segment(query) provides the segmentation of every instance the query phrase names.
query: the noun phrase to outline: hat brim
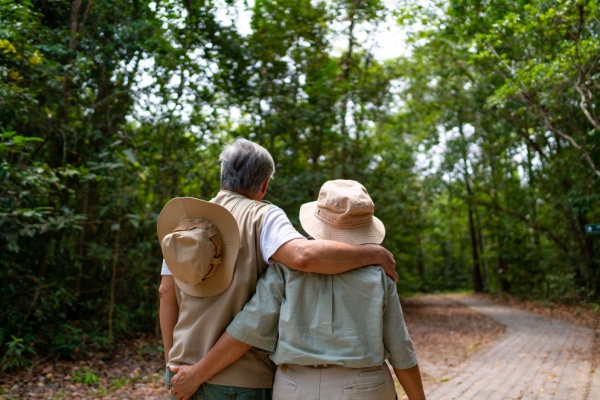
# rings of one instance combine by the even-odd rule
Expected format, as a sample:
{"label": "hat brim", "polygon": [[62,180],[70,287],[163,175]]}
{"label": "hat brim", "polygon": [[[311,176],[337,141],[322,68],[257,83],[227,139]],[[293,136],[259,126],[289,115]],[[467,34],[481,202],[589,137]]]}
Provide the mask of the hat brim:
{"label": "hat brim", "polygon": [[300,208],[299,217],[302,226],[306,233],[316,239],[338,241],[353,244],[381,244],[385,236],[385,226],[377,217],[373,216],[371,224],[365,227],[351,228],[336,228],[322,221],[315,216],[317,208],[317,201],[303,204]]}
{"label": "hat brim", "polygon": [[220,232],[222,247],[223,261],[216,272],[202,282],[195,284],[190,284],[180,281],[177,276],[177,268],[173,260],[169,264],[169,259],[165,258],[165,262],[173,274],[176,284],[186,293],[198,297],[211,297],[222,293],[228,289],[233,278],[240,242],[239,228],[237,222],[229,211],[220,205],[191,197],[178,197],[170,200],[163,208],[158,218],[157,225],[157,231],[159,242],[176,228],[183,219],[206,219],[214,224]]}

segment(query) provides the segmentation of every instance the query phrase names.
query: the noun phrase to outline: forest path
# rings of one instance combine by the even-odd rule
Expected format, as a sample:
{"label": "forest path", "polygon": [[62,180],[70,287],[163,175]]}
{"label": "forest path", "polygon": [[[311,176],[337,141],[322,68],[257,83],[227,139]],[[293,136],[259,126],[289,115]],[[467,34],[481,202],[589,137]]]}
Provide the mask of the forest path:
{"label": "forest path", "polygon": [[600,373],[593,373],[591,351],[594,338],[594,330],[513,308],[497,304],[485,299],[467,295],[451,295],[450,298],[503,325],[506,329],[505,334],[492,344],[468,359],[455,368],[455,373],[427,393],[427,399],[432,400],[472,399],[503,400],[515,399],[596,400],[600,399]]}

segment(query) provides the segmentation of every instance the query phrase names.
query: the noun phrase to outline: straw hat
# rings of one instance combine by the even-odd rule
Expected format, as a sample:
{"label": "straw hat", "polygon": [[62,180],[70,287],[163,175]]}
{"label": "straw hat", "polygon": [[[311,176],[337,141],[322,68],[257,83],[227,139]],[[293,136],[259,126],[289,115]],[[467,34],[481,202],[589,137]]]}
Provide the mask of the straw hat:
{"label": "straw hat", "polygon": [[240,243],[239,231],[237,222],[228,210],[217,204],[190,197],[173,198],[164,206],[158,218],[157,227],[158,237],[166,264],[173,275],[176,283],[185,293],[199,297],[208,297],[221,294],[230,286],[233,276]]}
{"label": "straw hat", "polygon": [[354,244],[362,244],[371,243],[380,244],[385,236],[385,228],[382,222],[374,216],[374,204],[365,187],[358,182],[351,180],[334,180],[327,182],[321,187],[317,201],[303,204],[300,209],[300,222],[305,231],[314,238],[339,241]]}

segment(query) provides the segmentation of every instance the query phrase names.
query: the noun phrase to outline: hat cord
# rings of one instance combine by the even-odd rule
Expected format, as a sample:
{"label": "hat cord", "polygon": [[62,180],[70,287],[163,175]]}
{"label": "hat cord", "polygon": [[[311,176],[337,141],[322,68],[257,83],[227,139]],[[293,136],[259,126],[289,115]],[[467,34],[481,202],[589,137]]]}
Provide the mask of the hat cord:
{"label": "hat cord", "polygon": [[218,234],[218,230],[214,229],[207,231],[211,236],[209,237],[214,244],[216,249],[216,254],[213,258],[211,264],[211,268],[204,276],[200,281],[205,281],[212,272],[214,268],[222,262],[221,247],[221,243],[220,238]]}

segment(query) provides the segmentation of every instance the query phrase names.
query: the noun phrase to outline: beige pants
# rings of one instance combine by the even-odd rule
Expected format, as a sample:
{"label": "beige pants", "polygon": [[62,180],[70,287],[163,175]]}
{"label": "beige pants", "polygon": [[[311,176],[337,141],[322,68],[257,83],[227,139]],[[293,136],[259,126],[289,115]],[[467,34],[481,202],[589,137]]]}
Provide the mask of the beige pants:
{"label": "beige pants", "polygon": [[383,366],[357,369],[334,366],[320,366],[316,367],[285,364],[279,366],[276,373],[273,389],[273,400],[383,400],[391,400],[396,399],[395,386],[388,367],[384,362]]}

